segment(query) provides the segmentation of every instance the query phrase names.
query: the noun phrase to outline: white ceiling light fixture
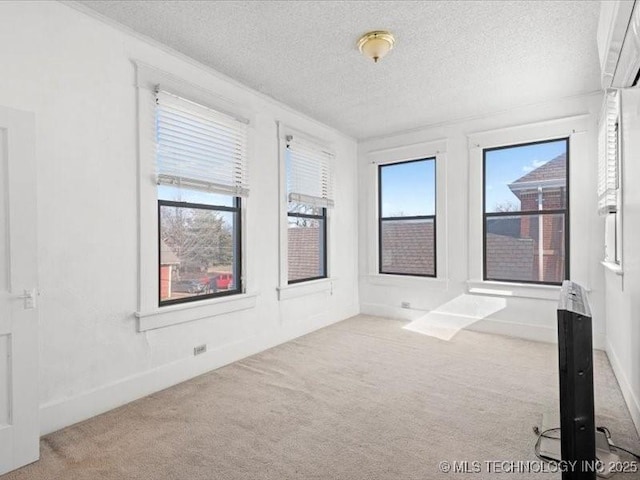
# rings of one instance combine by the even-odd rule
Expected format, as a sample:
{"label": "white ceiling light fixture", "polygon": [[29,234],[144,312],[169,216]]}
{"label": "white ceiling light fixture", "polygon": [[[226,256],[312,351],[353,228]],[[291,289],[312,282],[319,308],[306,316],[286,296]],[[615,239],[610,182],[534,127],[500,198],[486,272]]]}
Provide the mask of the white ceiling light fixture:
{"label": "white ceiling light fixture", "polygon": [[386,55],[394,46],[395,42],[395,38],[393,34],[387,31],[372,31],[365,34],[358,40],[357,45],[361,53],[372,60],[376,63]]}

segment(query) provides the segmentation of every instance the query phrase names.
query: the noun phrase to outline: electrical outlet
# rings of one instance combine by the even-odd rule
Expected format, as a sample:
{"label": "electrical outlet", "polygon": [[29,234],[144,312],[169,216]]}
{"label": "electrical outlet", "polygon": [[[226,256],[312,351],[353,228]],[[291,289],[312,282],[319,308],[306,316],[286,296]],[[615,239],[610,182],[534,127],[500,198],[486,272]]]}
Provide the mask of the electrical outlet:
{"label": "electrical outlet", "polygon": [[205,353],[207,349],[206,344],[202,344],[204,345],[201,345],[194,347],[194,356],[196,356]]}
{"label": "electrical outlet", "polygon": [[412,307],[411,306],[410,302],[404,301],[402,302],[401,303],[401,307],[404,308],[408,309]]}

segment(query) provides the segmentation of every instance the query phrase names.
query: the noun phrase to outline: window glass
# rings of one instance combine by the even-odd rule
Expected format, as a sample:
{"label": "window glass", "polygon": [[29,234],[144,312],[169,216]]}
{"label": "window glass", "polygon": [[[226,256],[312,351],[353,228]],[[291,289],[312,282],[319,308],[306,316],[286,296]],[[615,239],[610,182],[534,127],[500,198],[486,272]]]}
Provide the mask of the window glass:
{"label": "window glass", "polygon": [[567,140],[555,141],[519,146],[494,149],[485,151],[485,212],[533,211],[562,209],[566,208],[567,158]]}
{"label": "window glass", "polygon": [[618,223],[618,212],[611,213],[608,213],[605,218],[605,261],[612,263],[620,264],[620,255],[619,236],[618,232],[619,228]]}
{"label": "window glass", "polygon": [[385,273],[431,276],[435,275],[435,240],[434,218],[420,220],[391,220],[382,222],[381,243],[381,271]]}
{"label": "window glass", "polygon": [[293,202],[289,202],[288,207],[288,212],[291,214],[298,214],[319,216],[323,215],[324,208],[312,206],[300,203]]}
{"label": "window glass", "polygon": [[484,280],[509,281],[530,283],[561,284],[568,276],[568,229],[569,223],[568,200],[568,139],[543,142],[484,150]]}
{"label": "window glass", "polygon": [[[184,203],[169,202],[160,200],[159,205],[160,264],[160,304],[183,302],[197,297],[216,296],[237,292],[240,288],[239,281],[239,207],[233,207],[224,209],[220,206],[202,207]],[[239,205],[239,200],[234,201]]]}
{"label": "window glass", "polygon": [[326,277],[325,254],[325,219],[322,215],[318,218],[302,217],[289,215],[288,220],[288,282],[295,282]]}
{"label": "window glass", "polygon": [[397,217],[435,215],[435,159],[429,159],[380,166],[380,177],[381,213],[382,217]]}
{"label": "window glass", "polygon": [[435,185],[435,158],[430,158],[383,165],[379,166],[379,206],[381,214],[379,221],[379,273],[424,276],[436,276]]}
{"label": "window glass", "polygon": [[158,199],[170,201],[209,205],[215,205],[231,207],[234,205],[235,197],[216,193],[164,185],[158,185]]}
{"label": "window glass", "polygon": [[540,215],[520,215],[493,217],[488,218],[486,222],[486,242],[485,247],[486,275],[488,279],[496,280],[526,282],[538,282],[560,284],[565,278],[565,214],[542,214]]}

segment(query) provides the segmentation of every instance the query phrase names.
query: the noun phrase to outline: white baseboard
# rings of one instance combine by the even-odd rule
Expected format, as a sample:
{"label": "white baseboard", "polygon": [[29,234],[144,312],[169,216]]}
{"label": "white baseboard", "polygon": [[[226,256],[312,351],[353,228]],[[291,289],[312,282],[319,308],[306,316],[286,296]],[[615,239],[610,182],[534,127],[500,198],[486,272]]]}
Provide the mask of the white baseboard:
{"label": "white baseboard", "polygon": [[[557,327],[553,327],[504,321],[505,320],[483,319],[475,323],[468,326],[469,330],[491,333],[550,343],[557,343]],[[605,335],[594,331],[592,341],[594,350],[604,350],[606,345]]]}
{"label": "white baseboard", "polygon": [[42,436],[113,409],[135,400],[177,384],[260,351],[254,338],[226,345],[196,357],[191,357],[155,368],[117,381],[83,393],[73,397],[45,404],[40,407],[40,432]]}
{"label": "white baseboard", "polygon": [[540,342],[553,343],[557,343],[557,330],[552,327],[491,319],[481,319],[467,327],[468,330],[502,335],[525,339]]}
{"label": "white baseboard", "polygon": [[414,320],[429,312],[422,310],[411,309],[389,306],[389,305],[369,303],[365,303],[360,305],[360,313],[364,315],[368,315],[406,320]]}
{"label": "white baseboard", "polygon": [[[487,333],[497,334],[537,341],[552,343],[557,343],[557,331],[556,327],[529,324],[492,319],[480,319],[464,328],[469,330]],[[369,315],[387,317],[396,319],[413,320],[429,312],[410,309],[406,309],[380,304],[374,304],[370,303],[361,305],[361,313]],[[593,334],[593,348],[599,350],[605,350],[605,335],[597,332]]]}
{"label": "white baseboard", "polygon": [[606,347],[606,352],[619,385],[637,431],[640,436],[640,402],[635,394],[611,343],[607,342]]}
{"label": "white baseboard", "polygon": [[311,322],[289,328],[286,333],[274,339],[256,336],[222,346],[195,357],[190,357],[127,377],[72,397],[48,403],[40,406],[40,434],[45,435],[111,410],[143,397],[178,384],[205,373],[255,354],[344,319],[340,318],[331,321],[326,318],[313,318]]}

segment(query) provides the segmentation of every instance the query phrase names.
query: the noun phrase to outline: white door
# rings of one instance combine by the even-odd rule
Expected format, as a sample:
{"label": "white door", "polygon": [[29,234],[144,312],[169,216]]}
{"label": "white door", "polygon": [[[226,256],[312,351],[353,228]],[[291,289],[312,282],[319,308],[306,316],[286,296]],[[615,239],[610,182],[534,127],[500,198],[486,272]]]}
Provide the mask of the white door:
{"label": "white door", "polygon": [[0,107],[0,474],[10,471],[39,459],[38,380],[37,358],[38,354],[36,299],[37,295],[36,180],[34,119],[32,114]]}

